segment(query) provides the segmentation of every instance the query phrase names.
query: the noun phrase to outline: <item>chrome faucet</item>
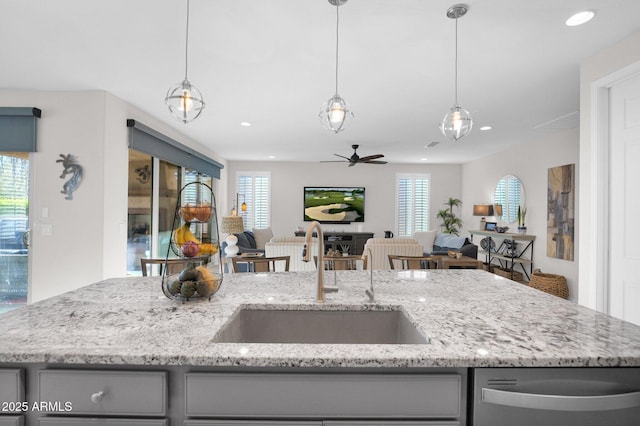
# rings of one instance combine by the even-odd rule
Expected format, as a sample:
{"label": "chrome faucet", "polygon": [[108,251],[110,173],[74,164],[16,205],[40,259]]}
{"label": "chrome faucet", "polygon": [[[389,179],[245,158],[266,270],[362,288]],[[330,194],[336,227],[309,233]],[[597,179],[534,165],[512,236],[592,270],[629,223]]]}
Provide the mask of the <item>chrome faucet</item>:
{"label": "chrome faucet", "polygon": [[317,229],[318,249],[317,278],[316,283],[317,286],[316,299],[318,303],[324,303],[324,293],[329,292],[338,292],[338,287],[329,287],[324,286],[323,271],[324,273],[324,237],[322,229],[319,222],[313,221],[308,228],[305,235],[305,242],[302,254],[303,260],[305,262],[309,262],[311,258],[311,249],[310,247],[313,230]]}
{"label": "chrome faucet", "polygon": [[370,271],[370,288],[365,290],[365,294],[369,297],[369,303],[374,303],[376,302],[375,298],[375,294],[373,284],[373,276],[372,259],[372,255],[371,248],[367,246],[366,250],[368,253],[367,257],[368,257],[367,265],[368,264]]}

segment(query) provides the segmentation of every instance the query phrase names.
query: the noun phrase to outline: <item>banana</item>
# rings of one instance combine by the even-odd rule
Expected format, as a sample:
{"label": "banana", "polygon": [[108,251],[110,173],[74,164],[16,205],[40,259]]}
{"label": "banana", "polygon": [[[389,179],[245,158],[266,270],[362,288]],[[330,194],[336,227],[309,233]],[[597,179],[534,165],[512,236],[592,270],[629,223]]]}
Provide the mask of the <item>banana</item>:
{"label": "banana", "polygon": [[219,288],[221,283],[219,278],[204,266],[202,265],[196,267],[196,270],[200,273],[202,277],[202,281],[207,283],[210,293],[216,292]]}
{"label": "banana", "polygon": [[218,250],[218,248],[216,244],[204,243],[199,245],[199,253],[197,254],[201,255],[216,254]]}
{"label": "banana", "polygon": [[186,241],[191,241],[199,245],[202,243],[197,239],[190,229],[190,223],[186,223],[174,231],[174,240],[179,247],[183,245]]}

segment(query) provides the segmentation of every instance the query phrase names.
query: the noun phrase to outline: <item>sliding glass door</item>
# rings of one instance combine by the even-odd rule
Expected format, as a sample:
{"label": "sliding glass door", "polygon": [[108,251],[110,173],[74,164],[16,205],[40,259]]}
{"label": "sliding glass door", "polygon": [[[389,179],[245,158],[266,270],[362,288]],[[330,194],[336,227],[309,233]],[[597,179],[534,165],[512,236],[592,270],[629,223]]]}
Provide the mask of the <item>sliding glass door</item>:
{"label": "sliding glass door", "polygon": [[[189,168],[182,167],[167,161],[159,159],[145,153],[130,149],[129,154],[128,222],[128,251],[127,274],[135,276],[142,274],[140,258],[165,258],[168,253],[171,258],[177,256],[168,250],[178,195],[183,185],[192,182],[202,182],[212,186],[212,178]],[[182,204],[190,203],[195,204],[201,200],[198,193],[187,191],[183,196]]]}
{"label": "sliding glass door", "polygon": [[0,313],[26,304],[28,287],[29,231],[28,217],[29,201],[29,164],[28,153],[18,153],[0,152]]}

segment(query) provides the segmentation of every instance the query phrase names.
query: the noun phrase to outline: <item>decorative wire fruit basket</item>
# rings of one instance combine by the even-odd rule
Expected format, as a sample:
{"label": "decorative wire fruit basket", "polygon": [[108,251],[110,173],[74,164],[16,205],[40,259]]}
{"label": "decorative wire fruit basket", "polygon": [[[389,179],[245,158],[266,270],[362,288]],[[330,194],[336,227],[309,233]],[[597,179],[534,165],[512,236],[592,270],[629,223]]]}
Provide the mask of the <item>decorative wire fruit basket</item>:
{"label": "decorative wire fruit basket", "polygon": [[[173,225],[162,275],[162,291],[168,298],[185,302],[196,299],[209,299],[220,290],[223,279],[223,266],[219,246],[219,230],[217,220],[215,197],[210,186],[201,182],[190,182],[182,187],[179,193],[174,214]],[[195,202],[182,202],[187,198]]]}

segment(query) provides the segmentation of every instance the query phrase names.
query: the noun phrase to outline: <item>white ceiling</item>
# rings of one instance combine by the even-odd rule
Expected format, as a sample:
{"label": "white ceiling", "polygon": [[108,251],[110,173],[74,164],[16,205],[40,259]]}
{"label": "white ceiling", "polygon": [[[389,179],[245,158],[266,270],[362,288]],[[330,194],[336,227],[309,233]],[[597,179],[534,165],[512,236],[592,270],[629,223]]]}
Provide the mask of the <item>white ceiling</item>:
{"label": "white ceiling", "polygon": [[[332,154],[351,155],[351,144],[360,144],[360,156],[382,153],[389,162],[409,163],[462,163],[562,128],[578,126],[579,64],[600,50],[640,30],[640,0],[469,0],[469,13],[459,20],[459,104],[470,111],[475,123],[471,134],[456,142],[448,141],[438,131],[438,123],[454,102],[454,21],[446,17],[446,11],[455,1],[433,0],[350,0],[340,8],[340,95],[349,102],[356,116],[348,129],[337,135],[322,128],[317,115],[323,102],[334,94],[335,8],[325,0],[191,0],[189,80],[203,92],[207,105],[200,119],[185,126],[170,116],[163,100],[169,87],[183,80],[186,6],[185,0],[4,0],[0,2],[0,66],[0,88],[51,90],[106,90],[162,120],[230,160],[242,160],[313,161],[337,159]],[[563,24],[567,17],[582,9],[597,9],[596,18],[583,26],[570,28]],[[493,125],[493,131],[479,131],[482,125]],[[424,146],[434,141],[442,142],[431,149]],[[248,128],[239,125],[246,120],[254,125]]]}

